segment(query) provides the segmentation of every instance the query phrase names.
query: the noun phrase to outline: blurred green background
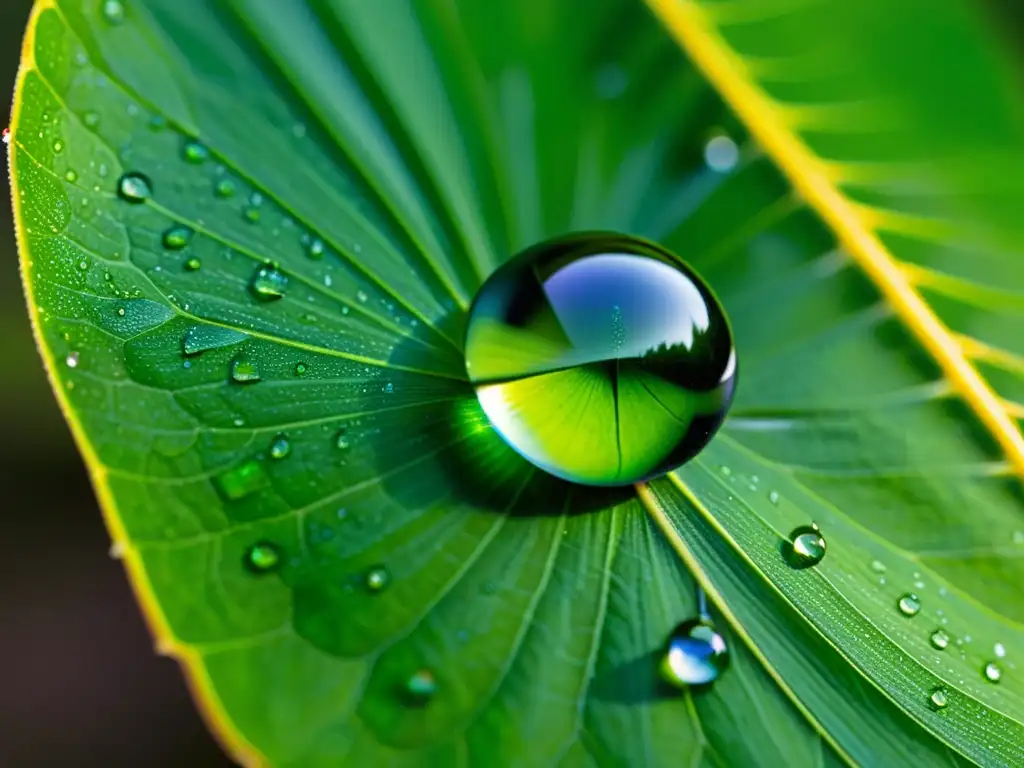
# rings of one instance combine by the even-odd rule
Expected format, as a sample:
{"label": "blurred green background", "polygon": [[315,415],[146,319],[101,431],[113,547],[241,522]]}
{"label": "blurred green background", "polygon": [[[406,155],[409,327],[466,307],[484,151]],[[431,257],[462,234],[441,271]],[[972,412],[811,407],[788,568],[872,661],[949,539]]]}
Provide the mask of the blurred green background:
{"label": "blurred green background", "polygon": [[[20,283],[8,188],[5,181],[0,216],[0,336],[3,347],[0,381],[0,422],[5,426],[5,439],[0,440],[0,482],[4,520],[0,566],[0,766],[230,766],[199,720],[176,662],[157,656],[119,562],[108,557],[109,540],[80,459],[53,398],[32,339]],[[32,0],[0,0],[0,90],[12,94],[23,34]],[[5,96],[1,124],[9,123],[9,99]]]}

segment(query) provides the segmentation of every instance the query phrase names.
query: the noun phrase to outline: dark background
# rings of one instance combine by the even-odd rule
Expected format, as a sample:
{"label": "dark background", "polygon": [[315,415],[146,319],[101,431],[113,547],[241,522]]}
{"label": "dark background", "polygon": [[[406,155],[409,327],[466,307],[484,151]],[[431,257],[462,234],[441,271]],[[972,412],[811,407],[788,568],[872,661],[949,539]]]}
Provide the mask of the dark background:
{"label": "dark background", "polygon": [[[0,494],[3,523],[0,538],[0,767],[17,768],[24,766],[230,766],[201,723],[176,662],[157,656],[120,564],[108,556],[109,540],[82,464],[54,400],[33,343],[21,289],[4,160],[0,212]],[[0,127],[7,125],[23,32],[32,0],[0,0]]]}

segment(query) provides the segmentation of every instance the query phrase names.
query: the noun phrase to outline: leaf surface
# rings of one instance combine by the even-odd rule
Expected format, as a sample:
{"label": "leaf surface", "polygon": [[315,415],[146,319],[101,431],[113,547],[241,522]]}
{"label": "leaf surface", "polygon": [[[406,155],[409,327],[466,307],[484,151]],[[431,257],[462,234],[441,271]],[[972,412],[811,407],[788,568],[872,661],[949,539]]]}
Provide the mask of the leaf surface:
{"label": "leaf surface", "polygon": [[[1019,176],[993,188],[980,168],[1013,168],[1023,158],[1012,71],[981,21],[960,3],[862,2],[835,26],[836,2],[651,2],[671,35],[643,10],[607,0],[581,14],[571,4],[352,0],[103,3],[39,2],[26,41],[10,150],[29,309],[49,372],[161,650],[182,660],[213,729],[240,761],[280,765],[465,764],[672,765],[1015,764],[1022,756],[1021,511],[1016,425],[1022,382]],[[724,431],[694,463],[637,491],[574,488],[529,467],[490,428],[464,375],[461,352],[466,309],[482,279],[514,252],[545,237],[580,229],[618,230],[661,240],[714,284],[734,324],[741,368],[740,396]],[[692,572],[716,602],[732,653],[731,668],[711,690],[680,694],[657,680],[657,662],[671,628],[697,613]],[[815,570],[789,570],[778,550],[790,529],[813,520],[823,526],[829,553]],[[739,162],[718,172],[704,162],[707,139],[724,130],[739,146]],[[280,567],[257,576],[245,562],[251,546],[274,545]],[[924,67],[929,47],[958,50],[958,76]],[[843,220],[807,186],[807,162],[836,201],[857,215]],[[409,698],[408,682],[427,671],[438,689],[426,705]],[[887,265],[874,271],[857,248],[855,234],[873,237]],[[913,56],[897,45],[927,15],[932,26]],[[143,174],[151,193],[140,203],[125,198],[125,175]],[[905,591],[919,592],[922,612],[907,619],[895,605]],[[928,644],[937,627],[954,638],[943,653]],[[935,712],[927,697],[940,684],[951,704]],[[986,683],[980,669],[998,660],[1002,681]],[[721,102],[715,88],[746,123],[763,152]],[[880,40],[874,22],[896,7]]]}

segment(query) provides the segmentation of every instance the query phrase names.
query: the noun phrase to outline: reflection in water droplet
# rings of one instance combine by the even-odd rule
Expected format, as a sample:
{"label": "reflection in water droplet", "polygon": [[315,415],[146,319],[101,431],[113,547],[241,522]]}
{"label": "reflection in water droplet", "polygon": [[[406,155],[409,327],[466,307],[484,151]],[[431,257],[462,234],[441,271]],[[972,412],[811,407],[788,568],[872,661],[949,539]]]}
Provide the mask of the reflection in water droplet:
{"label": "reflection in water droplet", "polygon": [[948,697],[946,689],[942,685],[932,690],[929,696],[929,702],[930,706],[937,710],[945,708],[948,703]]}
{"label": "reflection in water droplet", "polygon": [[164,232],[162,240],[164,247],[169,250],[181,250],[188,246],[193,235],[193,231],[187,226],[177,225],[170,228]]}
{"label": "reflection in water droplet", "polygon": [[269,451],[270,457],[277,460],[285,458],[291,454],[291,445],[287,437],[283,434],[278,434],[271,443]]}
{"label": "reflection in water droplet", "polygon": [[250,284],[251,291],[256,298],[262,301],[271,301],[279,299],[285,295],[288,279],[281,271],[272,266],[267,265],[258,268],[254,274]]}
{"label": "reflection in water droplet", "polygon": [[277,546],[268,542],[262,541],[254,544],[247,549],[243,558],[243,562],[247,570],[254,574],[259,575],[270,573],[279,568],[282,562],[281,553]]}
{"label": "reflection in water droplet", "polygon": [[683,622],[671,635],[661,663],[660,670],[663,679],[673,686],[683,688],[688,686],[709,684],[716,680],[728,665],[729,655],[725,641],[708,618],[704,617]]}
{"label": "reflection in water droplet", "polygon": [[118,193],[121,198],[130,203],[139,204],[146,202],[152,194],[152,186],[148,178],[142,174],[133,172],[125,174],[121,177],[118,183]]}
{"label": "reflection in water droplet", "polygon": [[930,636],[929,640],[932,646],[939,650],[944,650],[948,647],[950,640],[949,635],[941,629],[936,629]]}
{"label": "reflection in water droplet", "polygon": [[983,669],[983,675],[986,680],[993,683],[997,683],[1001,680],[1002,674],[1002,670],[1000,666],[994,662],[989,662]]}
{"label": "reflection in water droplet", "polygon": [[65,359],[66,366],[70,368],[75,368],[78,366],[79,358],[79,351],[69,353]]}
{"label": "reflection in water droplet", "polygon": [[[620,486],[658,476],[692,459],[716,433],[732,400],[737,365],[731,333],[722,308],[698,276],[677,256],[644,240],[613,234],[577,234],[535,245],[511,259],[490,275],[474,299],[465,336],[466,368],[487,417],[508,445],[547,473],[588,485]],[[564,408],[576,414],[572,434],[559,429],[550,414]]]}
{"label": "reflection in water droplet", "polygon": [[411,675],[406,682],[404,689],[407,701],[412,705],[421,706],[426,704],[437,693],[437,682],[432,672],[427,669],[420,669]]}
{"label": "reflection in water droplet", "polygon": [[196,141],[190,140],[185,143],[183,149],[183,156],[186,161],[192,164],[201,164],[207,160],[209,156],[209,150],[203,145]]}
{"label": "reflection in water droplet", "polygon": [[913,617],[917,615],[921,608],[920,600],[916,594],[910,593],[906,593],[900,597],[897,604],[898,608],[903,615],[909,617]]}
{"label": "reflection in water droplet", "polygon": [[796,527],[790,534],[789,540],[782,543],[782,553],[785,560],[790,567],[800,569],[811,567],[820,563],[826,553],[826,542],[817,525]]}
{"label": "reflection in water droplet", "polygon": [[195,257],[191,257],[184,263],[184,267],[186,271],[198,271],[201,267],[201,262],[199,258]]}
{"label": "reflection in water droplet", "polygon": [[269,481],[261,465],[256,460],[251,460],[229,470],[216,477],[215,481],[222,494],[229,500],[235,501],[243,498],[269,485]]}
{"label": "reflection in water droplet", "polygon": [[254,383],[260,381],[261,377],[258,366],[255,362],[244,355],[240,355],[233,360],[231,364],[231,377],[235,382],[242,383]]}
{"label": "reflection in water droplet", "polygon": [[102,14],[104,18],[108,23],[116,25],[122,23],[125,17],[124,5],[118,0],[104,0],[102,6]]}
{"label": "reflection in water droplet", "polygon": [[215,193],[218,197],[225,198],[230,198],[235,194],[236,188],[235,183],[227,179],[221,179],[215,186]]}
{"label": "reflection in water droplet", "polygon": [[365,579],[366,588],[373,592],[379,592],[385,589],[388,585],[390,581],[390,577],[389,573],[383,565],[371,568],[367,573]]}

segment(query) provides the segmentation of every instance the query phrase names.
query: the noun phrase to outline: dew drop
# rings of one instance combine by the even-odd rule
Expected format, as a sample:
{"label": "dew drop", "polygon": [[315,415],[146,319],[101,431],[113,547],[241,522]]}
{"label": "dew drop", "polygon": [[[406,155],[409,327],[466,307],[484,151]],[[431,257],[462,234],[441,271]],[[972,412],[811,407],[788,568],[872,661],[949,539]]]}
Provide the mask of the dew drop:
{"label": "dew drop", "polygon": [[318,238],[312,238],[307,245],[307,254],[309,258],[317,260],[322,259],[325,252],[325,247],[323,242]]}
{"label": "dew drop", "polygon": [[368,300],[368,296],[365,291],[361,290],[357,290],[356,297],[359,302],[364,303]]}
{"label": "dew drop", "polygon": [[882,573],[886,572],[887,568],[885,564],[880,561],[876,559],[872,561],[871,566],[872,571],[878,573]]}
{"label": "dew drop", "polygon": [[60,140],[54,140],[52,146],[53,151],[55,154],[59,154],[63,152],[64,148],[64,143]]}
{"label": "dew drop", "polygon": [[[269,485],[269,481],[260,463],[254,460],[250,460],[219,475],[215,478],[215,482],[222,494],[229,500],[233,501],[241,499]],[[236,419],[236,426],[240,426],[241,419]]]}
{"label": "dew drop", "polygon": [[254,383],[261,381],[261,376],[257,364],[252,360],[244,356],[237,356],[231,363],[230,371],[232,380],[239,383]]}
{"label": "dew drop", "polygon": [[994,643],[993,652],[997,658],[1005,658],[1007,652],[1005,646],[1001,643]]}
{"label": "dew drop", "polygon": [[243,558],[243,563],[247,570],[256,575],[262,575],[270,573],[278,569],[282,562],[281,552],[277,546],[269,542],[262,541],[254,544],[247,549]]}
{"label": "dew drop", "polygon": [[130,203],[139,204],[146,202],[152,194],[152,187],[148,178],[142,174],[133,172],[125,174],[121,177],[118,183],[118,193],[121,198]]}
{"label": "dew drop", "polygon": [[788,565],[795,569],[802,569],[814,566],[821,562],[826,553],[826,542],[817,525],[813,524],[809,526],[799,526],[792,531],[788,541],[783,542],[781,547],[783,556]]}
{"label": "dew drop", "polygon": [[279,460],[288,457],[291,453],[291,445],[287,437],[283,434],[279,434],[272,440],[269,450],[269,454],[272,459]]}
{"label": "dew drop", "polygon": [[704,147],[704,160],[710,170],[720,173],[725,173],[732,170],[737,164],[739,157],[739,151],[737,145],[729,136],[719,135],[710,139]]}
{"label": "dew drop", "polygon": [[123,4],[118,0],[104,0],[102,7],[102,14],[105,20],[110,24],[117,25],[123,22],[125,18],[125,10]]}
{"label": "dew drop", "polygon": [[350,446],[350,442],[345,432],[345,430],[341,430],[336,438],[335,444],[338,449],[347,450]]}
{"label": "dew drop", "polygon": [[260,221],[261,215],[259,208],[252,206],[246,206],[243,210],[243,215],[245,219],[251,223],[257,223]]}
{"label": "dew drop", "polygon": [[382,565],[373,567],[366,573],[365,580],[366,588],[372,592],[379,592],[385,589],[388,585],[390,581],[390,575],[386,568]]}
{"label": "dew drop", "polygon": [[929,705],[936,710],[944,709],[948,704],[948,697],[946,689],[940,685],[932,690],[929,696]]}
{"label": "dew drop", "polygon": [[422,706],[430,701],[437,691],[437,682],[432,672],[427,669],[420,669],[412,674],[407,680],[404,687],[404,694],[409,703],[416,706]]}
{"label": "dew drop", "polygon": [[910,593],[906,593],[900,597],[897,603],[897,607],[902,614],[907,617],[913,617],[917,615],[921,608],[920,600],[916,594]]}
{"label": "dew drop", "polygon": [[930,636],[929,640],[933,647],[938,650],[944,650],[948,647],[950,640],[949,635],[941,629],[936,629]]}
{"label": "dew drop", "polygon": [[686,621],[677,627],[670,637],[661,661],[660,672],[664,680],[674,687],[683,688],[689,686],[710,684],[716,680],[728,665],[729,653],[724,638],[719,634],[711,621],[706,618],[699,618]]}
{"label": "dew drop", "polygon": [[83,121],[86,127],[91,129],[97,127],[100,121],[100,118],[99,114],[93,111],[89,111],[83,114]]}
{"label": "dew drop", "polygon": [[205,146],[198,142],[193,140],[185,141],[183,148],[183,157],[189,164],[199,165],[205,162],[209,156],[209,151]]}
{"label": "dew drop", "polygon": [[78,178],[78,174],[73,170],[69,169],[65,173],[64,177],[67,182],[72,183],[76,182]]}
{"label": "dew drop", "polygon": [[250,283],[250,290],[256,298],[262,301],[271,301],[279,299],[285,295],[288,279],[278,268],[266,264],[256,270]]}
{"label": "dew drop", "polygon": [[226,179],[222,179],[215,185],[214,189],[217,196],[224,199],[232,197],[236,191],[236,187],[233,181]]}
{"label": "dew drop", "polygon": [[77,368],[79,361],[79,352],[72,352],[66,356],[65,361],[67,367],[72,368]]}
{"label": "dew drop", "polygon": [[777,505],[779,501],[780,497],[779,493],[773,490],[769,494],[769,500],[773,505]]}
{"label": "dew drop", "polygon": [[201,260],[196,257],[191,257],[184,263],[184,267],[186,271],[198,271],[201,267]]}
{"label": "dew drop", "polygon": [[983,669],[983,675],[986,680],[993,683],[997,683],[1001,680],[1002,674],[1002,670],[1000,666],[994,662],[989,662]]}
{"label": "dew drop", "polygon": [[182,341],[183,351],[185,355],[189,356],[198,354],[204,351],[234,345],[248,338],[247,334],[233,329],[203,324],[199,324],[188,329],[184,335]]}
{"label": "dew drop", "polygon": [[170,228],[164,232],[162,239],[163,246],[169,250],[181,250],[187,247],[191,241],[194,232],[186,226],[177,225]]}

